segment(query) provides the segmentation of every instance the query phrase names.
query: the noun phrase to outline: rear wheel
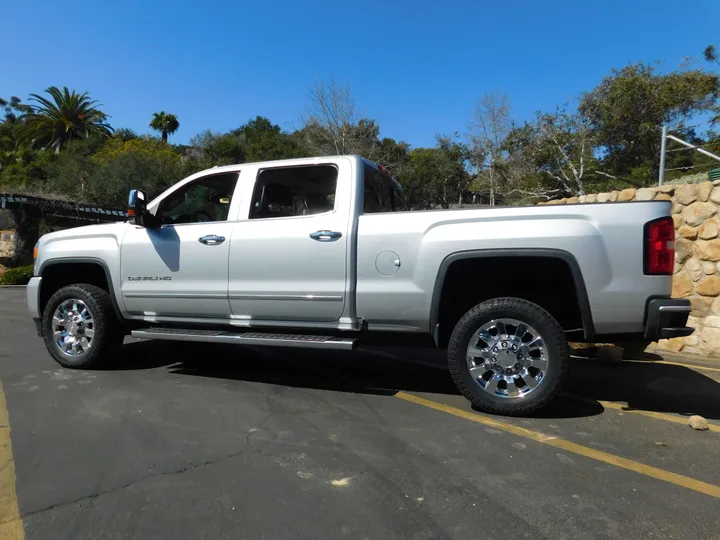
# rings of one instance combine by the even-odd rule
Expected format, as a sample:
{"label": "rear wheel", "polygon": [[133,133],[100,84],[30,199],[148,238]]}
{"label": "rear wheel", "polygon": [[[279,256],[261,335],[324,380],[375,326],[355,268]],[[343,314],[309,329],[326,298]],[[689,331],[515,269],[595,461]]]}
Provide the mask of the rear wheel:
{"label": "rear wheel", "polygon": [[527,415],[549,403],[560,389],[565,378],[569,360],[568,345],[561,327],[550,314],[539,306],[523,299],[506,297],[493,299],[477,305],[462,317],[453,331],[448,348],[448,365],[455,384],[463,394],[476,408],[489,413],[519,416]]}
{"label": "rear wheel", "polygon": [[103,289],[89,284],[73,284],[60,289],[50,298],[43,312],[43,331],[46,347],[55,360],[64,367],[82,369],[97,367],[122,345],[124,334],[121,329],[113,308],[109,293]]}

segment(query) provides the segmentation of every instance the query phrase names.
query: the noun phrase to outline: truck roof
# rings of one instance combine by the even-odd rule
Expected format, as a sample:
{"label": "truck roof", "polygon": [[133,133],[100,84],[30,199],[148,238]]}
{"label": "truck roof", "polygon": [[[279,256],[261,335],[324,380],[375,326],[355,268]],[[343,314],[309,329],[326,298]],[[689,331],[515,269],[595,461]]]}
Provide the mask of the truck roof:
{"label": "truck roof", "polygon": [[375,165],[374,163],[358,155],[333,155],[329,156],[318,156],[302,158],[295,158],[272,160],[257,162],[248,162],[240,164],[234,164],[221,166],[217,166],[196,172],[191,176],[202,175],[212,172],[229,172],[240,171],[242,168],[250,166],[274,166],[283,165],[290,166],[308,164],[312,164],[324,161],[343,158],[348,158],[356,161],[360,161]]}

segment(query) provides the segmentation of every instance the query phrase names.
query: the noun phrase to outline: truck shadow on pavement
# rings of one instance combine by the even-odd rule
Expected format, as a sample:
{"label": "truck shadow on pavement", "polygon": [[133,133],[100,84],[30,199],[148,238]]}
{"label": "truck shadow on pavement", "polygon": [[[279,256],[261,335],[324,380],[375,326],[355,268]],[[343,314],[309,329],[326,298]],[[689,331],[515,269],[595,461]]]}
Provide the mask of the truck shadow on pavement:
{"label": "truck shadow on pavement", "polygon": [[632,362],[608,363],[590,359],[574,359],[565,387],[566,391],[597,401],[609,401],[626,402],[629,410],[640,410],[679,414],[687,416],[697,414],[709,419],[720,419],[720,382],[710,376],[689,367],[648,362]]}
{"label": "truck shadow on pavement", "polygon": [[[112,368],[116,370],[164,368],[176,375],[213,378],[311,389],[390,396],[400,391],[444,395],[459,395],[448,373],[442,352],[407,348],[385,348],[361,349],[351,352],[249,347],[196,343],[163,343],[149,341],[128,343],[124,346],[122,357]],[[625,402],[632,409],[687,415],[698,414],[710,419],[720,419],[720,382],[688,367],[654,363],[609,363],[583,358],[573,358],[563,393],[534,416],[541,418],[571,418],[598,415],[604,411],[601,401]]]}

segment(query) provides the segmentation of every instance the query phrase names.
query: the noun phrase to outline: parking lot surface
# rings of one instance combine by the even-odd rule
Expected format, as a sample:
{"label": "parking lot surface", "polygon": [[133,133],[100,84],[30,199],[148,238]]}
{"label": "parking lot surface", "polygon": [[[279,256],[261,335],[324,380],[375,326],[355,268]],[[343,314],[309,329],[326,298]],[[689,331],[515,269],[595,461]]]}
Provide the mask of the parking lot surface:
{"label": "parking lot surface", "polygon": [[[565,393],[535,417],[521,419],[488,416],[475,412],[455,390],[438,352],[387,348],[341,353],[127,341],[120,359],[103,371],[72,371],[61,368],[47,354],[26,312],[23,290],[0,289],[0,462],[0,539],[128,539],[227,538],[306,539],[625,538],[720,538],[720,365],[676,358],[614,364],[578,358],[572,365]],[[709,431],[695,431],[686,426],[688,414],[701,414],[712,423]]]}

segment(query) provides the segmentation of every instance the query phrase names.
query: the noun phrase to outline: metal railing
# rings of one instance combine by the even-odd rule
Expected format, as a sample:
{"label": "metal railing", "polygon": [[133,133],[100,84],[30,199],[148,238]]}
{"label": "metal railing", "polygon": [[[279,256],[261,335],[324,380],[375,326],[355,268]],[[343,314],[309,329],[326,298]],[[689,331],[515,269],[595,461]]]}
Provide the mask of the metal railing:
{"label": "metal railing", "polygon": [[666,150],[668,140],[674,141],[684,146],[688,149],[692,149],[715,160],[720,161],[720,156],[712,153],[699,146],[687,142],[673,135],[668,134],[668,126],[662,126],[661,149],[659,171],[659,185],[663,185],[666,170],[665,165],[667,149]]}

